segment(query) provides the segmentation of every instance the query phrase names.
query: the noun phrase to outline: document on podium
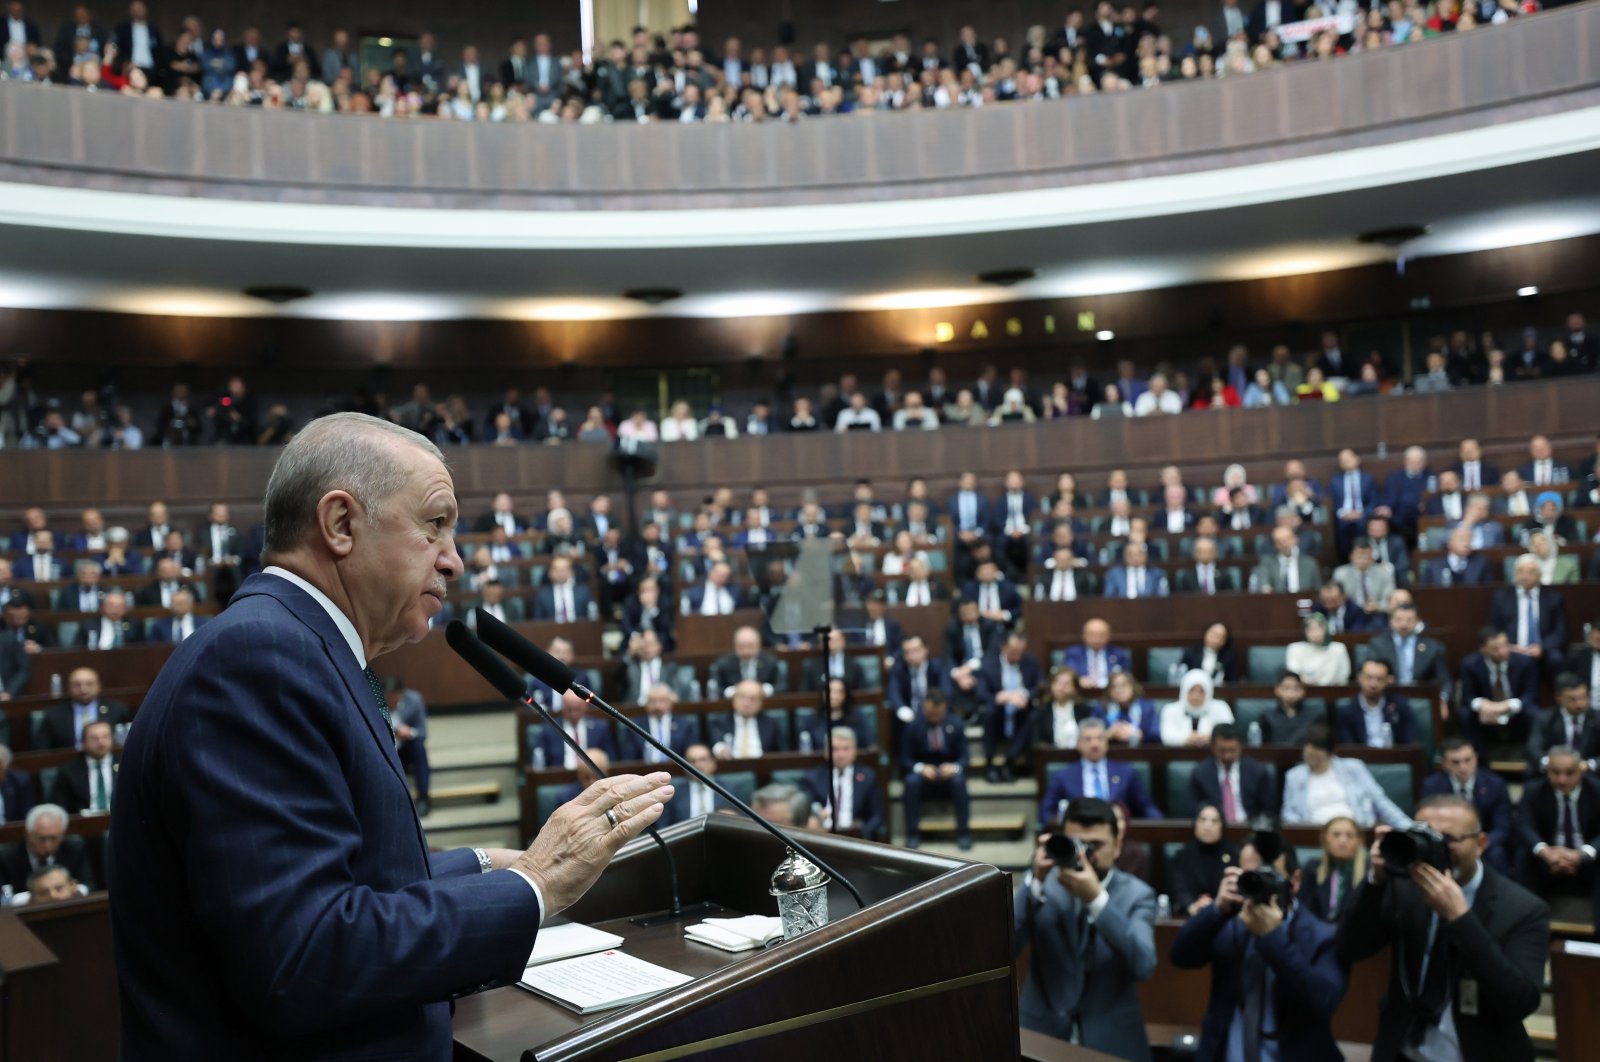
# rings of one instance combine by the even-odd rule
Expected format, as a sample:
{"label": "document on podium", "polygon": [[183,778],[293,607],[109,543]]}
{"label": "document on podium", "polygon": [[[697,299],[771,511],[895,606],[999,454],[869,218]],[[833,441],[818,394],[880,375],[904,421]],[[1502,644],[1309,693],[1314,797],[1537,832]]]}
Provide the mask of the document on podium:
{"label": "document on podium", "polygon": [[584,1015],[637,1002],[692,981],[692,977],[644,961],[616,950],[602,952],[528,967],[518,985]]}
{"label": "document on podium", "polygon": [[536,937],[534,948],[526,965],[531,966],[620,947],[624,942],[624,938],[615,934],[607,933],[579,923],[563,923],[556,925],[548,925],[541,927]]}

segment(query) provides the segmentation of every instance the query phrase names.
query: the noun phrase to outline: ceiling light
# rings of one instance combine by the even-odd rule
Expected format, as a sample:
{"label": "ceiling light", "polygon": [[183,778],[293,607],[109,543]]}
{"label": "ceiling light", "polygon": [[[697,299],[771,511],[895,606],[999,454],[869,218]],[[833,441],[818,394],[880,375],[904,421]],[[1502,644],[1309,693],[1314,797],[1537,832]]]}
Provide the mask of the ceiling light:
{"label": "ceiling light", "polygon": [[1008,287],[1034,278],[1038,274],[1034,268],[1018,267],[990,271],[977,274],[977,280],[982,283]]}
{"label": "ceiling light", "polygon": [[1096,339],[1100,341],[1110,341],[1115,338],[1115,334],[1113,330],[1104,329],[1096,332]]}
{"label": "ceiling light", "polygon": [[1539,292],[1539,288],[1533,285],[1518,287],[1516,294],[1520,297],[1527,297],[1536,296]]}

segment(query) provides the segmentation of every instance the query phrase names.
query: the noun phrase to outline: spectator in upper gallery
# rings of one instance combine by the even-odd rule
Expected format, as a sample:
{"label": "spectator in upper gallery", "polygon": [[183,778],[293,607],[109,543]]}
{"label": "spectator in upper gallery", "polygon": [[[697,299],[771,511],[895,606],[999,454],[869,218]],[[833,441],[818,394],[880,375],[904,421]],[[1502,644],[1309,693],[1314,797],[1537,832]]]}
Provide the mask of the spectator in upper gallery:
{"label": "spectator in upper gallery", "polygon": [[657,425],[649,419],[647,411],[642,408],[637,408],[617,426],[617,441],[626,448],[630,445],[636,447],[640,444],[650,444],[660,441]]}
{"label": "spectator in upper gallery", "polygon": [[1297,673],[1286,670],[1279,676],[1274,688],[1276,704],[1259,718],[1264,744],[1297,747],[1302,745],[1311,728],[1316,725],[1327,725],[1326,709],[1306,706],[1307,685]]}
{"label": "spectator in upper gallery", "polygon": [[882,428],[882,422],[877,411],[870,406],[864,393],[858,390],[849,395],[848,404],[839,414],[834,425],[834,430],[839,433],[854,431],[880,432]]}
{"label": "spectator in upper gallery", "polygon": [[810,399],[803,397],[794,399],[791,408],[791,414],[784,423],[785,430],[795,432],[807,432],[819,430],[820,425],[814,412]]}
{"label": "spectator in upper gallery", "polygon": [[1286,668],[1301,677],[1306,684],[1314,686],[1338,686],[1348,683],[1351,672],[1351,662],[1347,647],[1341,642],[1330,640],[1327,617],[1320,613],[1312,613],[1304,620],[1303,639],[1288,645],[1285,661]]}
{"label": "spectator in upper gallery", "polygon": [[1411,389],[1416,394],[1434,394],[1447,392],[1453,389],[1455,385],[1448,370],[1448,360],[1444,351],[1428,351],[1425,357],[1425,371],[1417,374],[1412,378]]}
{"label": "spectator in upper gallery", "polygon": [[1160,730],[1162,742],[1169,747],[1200,746],[1208,744],[1212,730],[1219,723],[1232,723],[1235,715],[1229,705],[1213,697],[1213,684],[1209,675],[1199,670],[1191,670],[1184,675],[1179,686],[1179,697],[1162,708]]}
{"label": "spectator in upper gallery", "polygon": [[1148,547],[1142,542],[1129,541],[1123,548],[1123,563],[1110,569],[1105,578],[1105,596],[1109,598],[1120,598],[1131,599],[1169,596],[1170,588],[1166,574],[1162,569],[1148,564]]}
{"label": "spectator in upper gallery", "polygon": [[1306,593],[1322,583],[1320,567],[1315,559],[1301,552],[1300,544],[1293,529],[1280,525],[1273,529],[1271,537],[1275,552],[1259,561],[1251,576],[1251,589],[1260,593]]}
{"label": "spectator in upper gallery", "polygon": [[1530,657],[1513,652],[1510,640],[1503,629],[1492,625],[1479,631],[1479,651],[1463,659],[1459,683],[1460,703],[1457,716],[1459,730],[1483,755],[1491,735],[1502,735],[1512,740],[1523,740],[1531,725],[1529,717],[1537,710],[1537,665]]}
{"label": "spectator in upper gallery", "polygon": [[1551,539],[1553,544],[1558,547],[1577,545],[1581,539],[1576,522],[1571,516],[1563,512],[1564,505],[1560,494],[1553,490],[1545,490],[1536,497],[1532,512],[1518,530],[1523,541],[1528,541],[1528,536],[1535,531],[1544,531]]}
{"label": "spectator in upper gallery", "polygon": [[1412,712],[1407,701],[1392,692],[1393,675],[1386,661],[1368,658],[1357,673],[1358,694],[1337,705],[1334,711],[1334,731],[1339,743],[1381,748],[1413,744],[1417,738]]}
{"label": "spectator in upper gallery", "polygon": [[1135,416],[1133,403],[1125,399],[1117,383],[1105,384],[1104,392],[1100,399],[1094,406],[1090,414],[1092,418],[1097,420],[1115,417],[1131,417]]}
{"label": "spectator in upper gallery", "polygon": [[1334,737],[1326,726],[1311,727],[1302,749],[1303,762],[1290,769],[1285,776],[1280,822],[1286,825],[1303,824],[1320,826],[1337,817],[1344,816],[1352,819],[1363,829],[1369,829],[1380,821],[1393,828],[1404,829],[1413,822],[1387,795],[1360,759],[1334,756]]}
{"label": "spectator in upper gallery", "polygon": [[1306,371],[1305,380],[1294,391],[1296,402],[1301,403],[1314,401],[1335,402],[1340,400],[1341,394],[1339,387],[1325,376],[1324,371],[1318,366],[1314,366]]}
{"label": "spectator in upper gallery", "polygon": [[669,415],[661,421],[658,431],[660,441],[665,442],[697,440],[700,436],[699,422],[694,418],[690,405],[687,401],[680,400],[673,403],[669,411]]}
{"label": "spectator in upper gallery", "polygon": [[1177,414],[1182,412],[1183,404],[1181,396],[1171,388],[1166,374],[1157,371],[1149,378],[1149,387],[1134,402],[1134,415],[1138,417],[1166,414]]}
{"label": "spectator in upper gallery", "polygon": [[1265,408],[1273,406],[1285,406],[1293,404],[1292,390],[1281,380],[1274,379],[1270,369],[1262,367],[1255,370],[1241,397],[1241,402],[1244,408]]}
{"label": "spectator in upper gallery", "polygon": [[733,418],[725,417],[720,405],[713,404],[708,410],[707,416],[700,421],[699,428],[700,439],[719,438],[737,438],[739,433],[736,422]]}
{"label": "spectator in upper gallery", "polygon": [[1538,559],[1540,566],[1540,585],[1549,586],[1577,583],[1580,579],[1579,559],[1576,555],[1559,553],[1550,536],[1544,530],[1533,530],[1527,537],[1529,555]]}
{"label": "spectator in upper gallery", "polygon": [[1452,684],[1447,651],[1443,643],[1420,632],[1421,622],[1416,606],[1410,602],[1405,602],[1391,608],[1388,615],[1388,629],[1373,635],[1368,644],[1370,658],[1385,661],[1399,685],[1438,684],[1444,699],[1448,700]]}
{"label": "spectator in upper gallery", "polygon": [[1333,570],[1332,580],[1338,583],[1352,602],[1370,617],[1380,613],[1389,595],[1397,584],[1395,569],[1389,564],[1375,562],[1372,540],[1363,535],[1359,535],[1351,541],[1349,561]]}
{"label": "spectator in upper gallery", "polygon": [[1458,527],[1449,534],[1446,543],[1446,554],[1444,558],[1426,561],[1423,566],[1421,581],[1424,585],[1452,586],[1461,585],[1480,585],[1493,582],[1495,577],[1493,568],[1488,559],[1473,551],[1471,530],[1466,527]]}
{"label": "spectator in upper gallery", "polygon": [[895,430],[919,429],[932,430],[938,428],[940,423],[937,413],[926,405],[920,392],[912,391],[906,393],[902,407],[893,413],[893,426]]}
{"label": "spectator in upper gallery", "polygon": [[1531,437],[1529,445],[1530,461],[1519,469],[1522,478],[1535,487],[1546,487],[1564,485],[1571,481],[1571,472],[1567,465],[1553,458],[1550,440],[1542,434]]}
{"label": "spectator in upper gallery", "polygon": [[1514,585],[1497,591],[1491,603],[1488,623],[1506,631],[1511,638],[1513,652],[1532,658],[1551,676],[1561,670],[1568,639],[1568,626],[1564,596],[1558,589],[1540,584],[1543,571],[1540,559],[1534,554],[1524,554],[1515,561],[1513,576]]}
{"label": "spectator in upper gallery", "polygon": [[1341,555],[1348,552],[1350,541],[1363,529],[1367,513],[1378,508],[1378,496],[1374,477],[1362,470],[1359,456],[1352,447],[1340,450],[1337,458],[1339,470],[1329,480],[1328,495],[1334,509],[1336,533]]}
{"label": "spectator in upper gallery", "polygon": [[1046,829],[1061,820],[1066,804],[1084,797],[1092,797],[1126,804],[1137,818],[1160,819],[1163,813],[1146,791],[1139,773],[1129,764],[1108,759],[1108,737],[1106,724],[1097,717],[1086,717],[1078,724],[1076,746],[1080,755],[1078,761],[1053,768],[1039,808],[1039,825]]}
{"label": "spectator in upper gallery", "polygon": [[1548,750],[1544,777],[1527,786],[1519,806],[1516,825],[1517,858],[1522,874],[1534,892],[1546,898],[1568,896],[1594,901],[1596,850],[1600,843],[1600,783],[1588,774],[1585,763],[1576,751],[1563,744]]}

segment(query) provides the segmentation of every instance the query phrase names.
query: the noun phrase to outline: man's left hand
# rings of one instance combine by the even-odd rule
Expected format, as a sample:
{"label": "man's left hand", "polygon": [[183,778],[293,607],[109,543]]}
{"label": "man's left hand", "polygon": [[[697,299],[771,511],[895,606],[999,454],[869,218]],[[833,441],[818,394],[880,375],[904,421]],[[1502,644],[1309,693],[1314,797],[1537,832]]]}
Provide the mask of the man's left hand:
{"label": "man's left hand", "polygon": [[1442,872],[1428,864],[1418,863],[1411,868],[1411,879],[1430,907],[1446,921],[1453,921],[1468,912],[1469,907],[1463,891],[1452,875]]}
{"label": "man's left hand", "polygon": [[1083,904],[1090,904],[1099,897],[1102,887],[1098,874],[1092,866],[1085,861],[1079,870],[1074,870],[1061,866],[1057,868],[1058,879],[1064,888]]}
{"label": "man's left hand", "polygon": [[404,741],[412,740],[415,735],[415,731],[409,725],[401,723],[396,726],[396,735],[399,740]]}
{"label": "man's left hand", "polygon": [[1238,917],[1252,935],[1259,938],[1273,931],[1283,923],[1284,915],[1277,905],[1275,899],[1265,904],[1255,901],[1246,901]]}

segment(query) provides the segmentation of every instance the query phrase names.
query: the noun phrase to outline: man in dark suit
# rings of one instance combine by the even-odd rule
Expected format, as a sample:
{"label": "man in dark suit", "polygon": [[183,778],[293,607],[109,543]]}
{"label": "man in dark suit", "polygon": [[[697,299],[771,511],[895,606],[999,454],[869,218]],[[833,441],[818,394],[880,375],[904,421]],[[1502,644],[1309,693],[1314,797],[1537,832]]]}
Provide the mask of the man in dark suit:
{"label": "man in dark suit", "polygon": [[[7,32],[5,43],[19,43],[30,52],[42,46],[42,38],[37,23],[26,15],[25,6],[20,0],[13,0],[7,4],[6,12]],[[69,48],[58,53],[58,60],[64,61],[72,54],[69,39]]]}
{"label": "man in dark suit", "polygon": [[1038,661],[1028,650],[1028,638],[1015,631],[1006,637],[1004,643],[984,659],[981,669],[981,676],[989,697],[983,741],[988,780],[992,782],[1009,782],[1014,780],[1013,769],[1020,770],[1030,737],[1029,715],[1045,677]]}
{"label": "man in dark suit", "polygon": [[930,689],[924,699],[922,712],[905,727],[900,750],[900,760],[904,776],[904,805],[907,833],[906,847],[920,847],[921,806],[924,796],[946,796],[954,806],[958,847],[969,851],[972,844],[969,828],[969,801],[966,773],[969,758],[965,728],[949,718],[947,701],[942,690]]}
{"label": "man in dark suit", "polygon": [[94,881],[84,842],[81,837],[65,835],[69,818],[65,808],[46,803],[33,806],[25,817],[25,835],[23,841],[0,847],[0,883],[10,885],[14,891],[25,891],[29,877],[36,871],[49,866],[61,866],[67,869],[78,882],[93,887]]}
{"label": "man in dark suit", "polygon": [[1451,531],[1446,541],[1446,557],[1425,562],[1421,574],[1420,582],[1425,585],[1452,586],[1488,584],[1496,580],[1495,574],[1489,560],[1472,549],[1470,528],[1459,527]]}
{"label": "man in dark suit", "polygon": [[[1410,553],[1404,537],[1392,531],[1390,518],[1376,513],[1369,515],[1366,525],[1366,536],[1372,544],[1374,565],[1388,564],[1393,568],[1396,585],[1402,587],[1410,584]],[[1416,518],[1411,527],[1414,535]]]}
{"label": "man in dark suit", "polygon": [[110,723],[96,721],[84,726],[82,754],[60,765],[47,798],[49,802],[80,812],[109,812],[112,807],[118,762],[113,753],[113,732]]}
{"label": "man in dark suit", "polygon": [[1519,472],[1523,481],[1534,487],[1563,486],[1571,481],[1571,472],[1567,465],[1553,458],[1551,442],[1545,435],[1535,435],[1530,439],[1529,448],[1530,461],[1519,468]]}
{"label": "man in dark suit", "polygon": [[964,584],[961,593],[962,599],[971,599],[977,603],[979,615],[1000,624],[1008,629],[1020,618],[1022,610],[1022,598],[1011,581],[1004,578],[997,563],[992,560],[983,560],[977,566],[974,580]]}
{"label": "man in dark suit", "polygon": [[12,590],[3,607],[4,628],[0,632],[0,636],[12,641],[26,653],[30,654],[57,647],[56,635],[49,625],[39,623],[32,618],[31,610],[33,603],[32,594],[22,590]]}
{"label": "man in dark suit", "polygon": [[1600,769],[1600,711],[1591,708],[1590,687],[1582,676],[1568,672],[1557,677],[1555,684],[1556,707],[1540,712],[1532,722],[1526,748],[1527,773],[1530,778],[1544,775],[1547,750],[1563,745],[1573,748],[1591,769]]}
{"label": "man in dark suit", "polygon": [[1026,489],[1024,477],[1020,471],[1013,469],[1005,474],[1005,491],[995,498],[990,508],[989,532],[996,551],[1005,561],[1009,570],[1017,577],[1025,576],[1028,565],[1031,519],[1037,505],[1035,497]]}
{"label": "man in dark suit", "polygon": [[1461,733],[1484,755],[1486,742],[1494,733],[1514,740],[1524,739],[1531,724],[1530,717],[1537,706],[1537,667],[1530,658],[1512,651],[1509,639],[1504,631],[1491,625],[1480,631],[1478,652],[1463,659],[1461,668],[1457,717]]}
{"label": "man in dark suit", "polygon": [[854,645],[866,645],[879,649],[884,656],[891,659],[898,658],[904,638],[903,626],[898,620],[887,614],[887,596],[883,590],[875,589],[865,597],[866,613],[860,633],[852,633],[847,640]]}
{"label": "man in dark suit", "polygon": [[1335,514],[1335,526],[1340,558],[1348,557],[1350,541],[1363,529],[1367,513],[1378,507],[1378,497],[1374,476],[1361,470],[1359,457],[1353,449],[1347,448],[1340,451],[1337,458],[1339,469],[1329,480],[1327,496]]}
{"label": "man in dark suit", "polygon": [[1187,920],[1171,944],[1170,959],[1180,970],[1212,967],[1211,986],[1196,1062],[1223,1062],[1231,1058],[1261,1058],[1261,1028],[1270,1028],[1280,1058],[1324,1062],[1338,1062],[1343,1058],[1331,1030],[1331,1018],[1348,988],[1348,973],[1337,957],[1336,928],[1298,904],[1299,872],[1288,874],[1287,892],[1264,901],[1243,899],[1237,886],[1242,869],[1233,866],[1225,870],[1216,901]]}
{"label": "man in dark suit", "polygon": [[538,590],[534,600],[533,620],[563,622],[582,622],[592,619],[596,610],[589,588],[574,578],[571,559],[562,555],[551,558],[544,585]]}
{"label": "man in dark suit", "polygon": [[659,636],[652,630],[647,629],[634,636],[629,643],[629,661],[624,665],[621,702],[640,705],[645,704],[652,689],[659,685],[665,685],[681,698],[692,698],[692,671],[687,674],[678,665],[663,659]]}
{"label": "man in dark suit", "polygon": [[970,550],[977,541],[988,541],[988,530],[993,521],[989,501],[977,489],[977,476],[971,472],[962,472],[958,480],[958,489],[947,501],[947,510],[956,539],[958,550]]}
{"label": "man in dark suit", "polygon": [[151,828],[113,831],[110,856],[124,1058],[290,1056],[309,1061],[350,1055],[444,1057],[450,1050],[449,998],[520,978],[541,921],[581,897],[620,846],[656,820],[671,795],[667,774],[609,779],[553,813],[530,850],[428,852],[398,757],[387,703],[369,659],[425,636],[447,580],[462,574],[451,531],[458,517],[451,476],[433,444],[376,418],[344,412],[314,420],[284,448],[264,497],[268,567],[242,584],[226,612],[176,650],[148,692],[123,753],[116,814]]}
{"label": "man in dark suit", "polygon": [[1068,646],[1063,652],[1063,664],[1073,669],[1080,677],[1080,686],[1087,692],[1104,690],[1112,674],[1119,671],[1131,672],[1131,656],[1126,648],[1111,644],[1112,630],[1108,622],[1099,618],[1092,618],[1084,623],[1081,644]]}
{"label": "man in dark suit", "polygon": [[1197,804],[1210,804],[1222,810],[1225,820],[1231,824],[1243,824],[1263,816],[1273,817],[1278,807],[1273,781],[1264,765],[1243,755],[1241,738],[1238,727],[1231,723],[1219,723],[1213,729],[1210,740],[1211,757],[1196,764],[1189,781],[1190,795]]}
{"label": "man in dark suit", "polygon": [[0,624],[0,703],[22,695],[31,677],[31,660],[20,642],[6,635],[6,628]]}
{"label": "man in dark suit", "polygon": [[148,640],[159,644],[177,644],[190,636],[208,621],[210,617],[194,615],[194,595],[189,589],[180,589],[172,597],[172,615],[150,620]]}
{"label": "man in dark suit", "polygon": [[1370,656],[1387,664],[1398,685],[1413,685],[1438,684],[1445,698],[1449,699],[1452,683],[1452,677],[1444,644],[1419,632],[1420,620],[1415,604],[1404,602],[1390,610],[1388,630],[1375,634],[1368,643]]}
{"label": "man in dark suit", "polygon": [[900,657],[891,668],[885,681],[885,704],[896,713],[899,724],[908,723],[920,714],[923,702],[929,690],[937,690],[948,697],[951,691],[947,665],[944,660],[931,657],[926,643],[919,635],[912,635],[902,640]]}
{"label": "man in dark suit", "polygon": [[763,651],[759,632],[755,627],[745,626],[735,631],[733,638],[733,651],[717,658],[709,668],[708,695],[715,697],[729,697],[738,682],[748,680],[760,683],[765,694],[782,692],[778,661],[772,654]]}
{"label": "man in dark suit", "polygon": [[1561,669],[1568,638],[1568,627],[1565,601],[1559,589],[1540,585],[1540,565],[1537,558],[1525,554],[1514,566],[1514,586],[1499,590],[1492,599],[1488,623],[1508,633],[1514,652],[1535,660],[1551,677]]}
{"label": "man in dark suit", "polygon": [[[699,721],[693,717],[674,716],[673,710],[679,699],[676,693],[668,687],[659,685],[652,689],[645,703],[646,717],[638,721],[659,741],[681,755],[686,755],[690,745],[699,741]],[[621,758],[628,761],[665,762],[666,756],[630,730],[623,730],[617,742]]]}
{"label": "man in dark suit", "polygon": [[1166,574],[1162,569],[1147,564],[1148,547],[1142,542],[1128,542],[1123,548],[1123,563],[1109,569],[1105,576],[1104,595],[1108,598],[1134,599],[1169,596],[1169,586]]}
{"label": "man in dark suit", "polygon": [[[1567,670],[1577,678],[1585,682],[1589,688],[1591,708],[1600,709],[1600,617],[1585,625],[1585,645],[1573,653],[1568,661]],[[0,674],[4,666],[0,665]]]}
{"label": "man in dark suit", "polygon": [[559,707],[556,714],[560,732],[546,724],[538,730],[537,747],[542,750],[545,765],[550,768],[576,769],[579,759],[562,738],[562,731],[586,750],[599,747],[615,760],[617,750],[610,724],[606,720],[588,718],[588,706],[574,694],[568,692],[559,696]]}
{"label": "man in dark suit", "polygon": [[707,720],[708,736],[713,742],[713,750],[719,758],[752,759],[774,752],[786,751],[788,744],[785,725],[763,714],[764,698],[760,685],[752,681],[741,681],[735,687],[730,699],[733,712]]}
{"label": "man in dark suit", "polygon": [[811,799],[823,824],[832,831],[858,829],[866,839],[883,839],[886,823],[875,774],[870,768],[857,764],[857,737],[849,727],[837,727],[829,734],[830,766],[816,768],[805,775],[800,783]]}
{"label": "man in dark suit", "polygon": [[1595,896],[1595,865],[1597,848],[1600,844],[1600,783],[1588,775],[1584,762],[1570,746],[1558,745],[1548,751],[1544,776],[1528,785],[1519,804],[1517,822],[1517,857],[1524,881],[1541,897],[1564,896],[1579,897],[1592,901]]}
{"label": "man in dark suit", "polygon": [[[1522,1023],[1540,1004],[1550,939],[1550,908],[1482,860],[1488,841],[1471,803],[1454,796],[1433,796],[1421,802],[1415,817],[1449,838],[1450,870],[1444,873],[1425,863],[1412,867],[1409,878],[1396,878],[1387,871],[1377,842],[1373,844],[1368,882],[1361,883],[1337,931],[1340,960],[1348,966],[1390,949],[1390,988],[1384,999],[1372,1059],[1386,1062],[1399,1058],[1406,1045],[1444,1042],[1445,1058],[1452,1050],[1465,1062],[1532,1061],[1535,1052]],[[1379,826],[1378,841],[1389,829]]]}
{"label": "man in dark suit", "polygon": [[188,589],[192,596],[197,596],[193,583],[182,578],[180,563],[176,558],[164,556],[155,561],[155,581],[134,591],[133,602],[135,606],[151,608],[172,608],[172,597],[181,589]]}
{"label": "man in dark suit", "polygon": [[689,587],[683,595],[681,612],[685,615],[726,615],[744,606],[741,589],[732,580],[732,568],[726,561],[720,561],[711,565],[705,583]]}
{"label": "man in dark suit", "polygon": [[507,493],[501,492],[494,497],[491,509],[478,517],[471,529],[476,533],[487,533],[497,526],[501,527],[510,536],[514,537],[524,533],[530,526],[525,519],[514,512],[512,497]]}
{"label": "man in dark suit", "polygon": [[822,690],[830,679],[841,678],[852,691],[862,689],[865,684],[865,674],[857,658],[847,653],[847,637],[841,629],[831,629],[828,635],[825,658],[819,660],[813,657],[806,660],[803,665],[801,691],[814,692]]}
{"label": "man in dark suit", "polygon": [[116,702],[105,702],[100,699],[101,684],[97,671],[83,666],[74,670],[68,675],[67,686],[69,702],[46,709],[36,736],[37,747],[47,749],[82,748],[82,731],[90,722],[107,722],[114,728],[131,720],[126,706]]}
{"label": "man in dark suit", "polygon": [[973,599],[963,598],[957,606],[957,616],[947,625],[945,633],[945,659],[956,665],[971,660],[981,661],[1003,632],[1002,624],[979,615],[977,602]]}
{"label": "man in dark suit", "polygon": [[143,643],[145,639],[143,624],[126,617],[129,606],[128,596],[120,591],[112,591],[104,596],[99,616],[87,618],[81,623],[75,643],[81,648],[92,649],[111,649]]}
{"label": "man in dark suit", "polygon": [[1455,795],[1473,803],[1488,841],[1483,857],[1490,866],[1504,874],[1514,873],[1510,858],[1512,834],[1512,803],[1507,785],[1495,772],[1479,770],[1479,758],[1473,746],[1463,738],[1451,737],[1440,746],[1440,768],[1422,781],[1421,796]]}
{"label": "man in dark suit", "polygon": [[1125,804],[1134,818],[1160,819],[1163,813],[1147,792],[1139,774],[1130,764],[1107,759],[1109,737],[1108,729],[1103,720],[1089,716],[1079,723],[1078,740],[1079,761],[1052,769],[1039,810],[1039,827],[1047,831],[1056,828],[1062,820],[1064,805],[1087,796]]}
{"label": "man in dark suit", "polygon": [[1180,594],[1203,594],[1209,596],[1219,593],[1234,592],[1240,590],[1237,572],[1232,569],[1225,569],[1218,565],[1218,549],[1216,539],[1202,536],[1193,542],[1193,562],[1177,569],[1173,575],[1173,592]]}
{"label": "man in dark suit", "polygon": [[1411,446],[1405,450],[1402,468],[1392,471],[1386,476],[1380,503],[1373,512],[1388,518],[1397,530],[1408,537],[1414,535],[1421,512],[1422,501],[1428,487],[1427,453],[1421,446]]}
{"label": "man in dark suit", "polygon": [[94,560],[84,559],[74,564],[75,582],[54,592],[52,606],[55,611],[94,614],[100,612],[106,591],[101,584],[102,571]]}
{"label": "man in dark suit", "polygon": [[120,56],[149,73],[155,68],[155,55],[161,50],[163,42],[160,32],[148,19],[148,13],[144,0],[132,0],[128,9],[128,19],[118,24],[113,31]]}
{"label": "man in dark suit", "polygon": [[1412,744],[1415,739],[1415,729],[1409,704],[1391,691],[1393,675],[1388,662],[1370,657],[1362,666],[1357,675],[1358,695],[1338,704],[1334,714],[1335,739],[1338,743],[1382,747]]}
{"label": "man in dark suit", "polygon": [[[1265,33],[1281,25],[1299,21],[1301,17],[1301,6],[1294,0],[1259,0],[1246,23],[1251,41],[1259,41]],[[1339,348],[1336,334],[1328,333],[1333,336],[1333,343],[1324,338],[1324,349],[1316,365],[1329,377],[1355,376],[1354,367]]]}
{"label": "man in dark suit", "polygon": [[11,750],[0,744],[0,822],[11,822],[22,821],[35,804],[33,777],[30,773],[13,767]]}
{"label": "man in dark suit", "polygon": [[[679,795],[669,803],[660,821],[660,825],[670,825],[726,809],[731,810],[732,806],[726,799],[698,781],[686,778],[678,783]],[[684,753],[685,758],[706,775],[714,777],[717,772],[717,761],[710,748],[704,743],[693,743]]]}
{"label": "man in dark suit", "polygon": [[1482,459],[1481,446],[1476,438],[1466,438],[1461,441],[1458,448],[1459,459],[1449,470],[1457,477],[1457,487],[1472,492],[1493,488],[1500,483],[1500,473],[1496,467]]}

